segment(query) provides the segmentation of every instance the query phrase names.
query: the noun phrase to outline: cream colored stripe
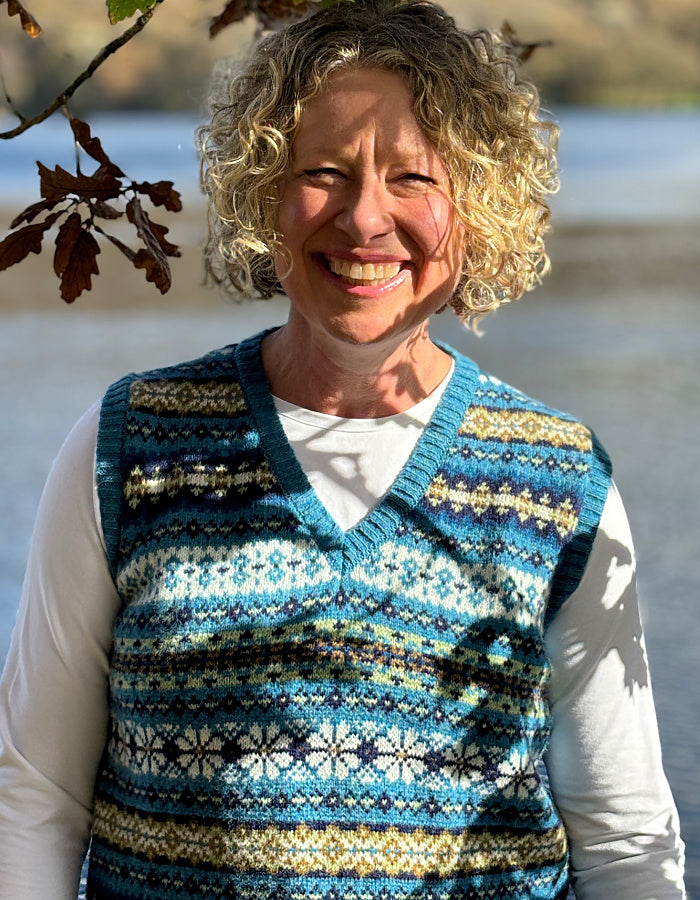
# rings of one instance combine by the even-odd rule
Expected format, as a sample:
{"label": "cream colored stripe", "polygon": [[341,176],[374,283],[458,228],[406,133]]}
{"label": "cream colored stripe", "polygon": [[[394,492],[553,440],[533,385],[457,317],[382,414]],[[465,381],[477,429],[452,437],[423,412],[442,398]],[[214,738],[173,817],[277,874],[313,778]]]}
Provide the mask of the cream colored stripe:
{"label": "cream colored stripe", "polygon": [[463,874],[556,863],[564,859],[566,843],[563,827],[559,827],[542,834],[522,834],[506,830],[497,832],[443,831],[434,834],[418,828],[410,833],[393,827],[378,832],[363,824],[349,829],[333,825],[318,829],[303,824],[289,830],[273,826],[257,829],[243,825],[229,830],[219,825],[205,826],[193,822],[182,825],[129,814],[97,801],[94,829],[96,838],[150,858],[163,857],[170,861],[187,860],[194,866],[203,864],[242,871],[255,870],[277,874],[290,871],[300,876],[321,873],[333,878],[345,872],[360,877],[379,874],[388,877],[448,877]]}
{"label": "cream colored stripe", "polygon": [[157,414],[165,412],[181,414],[193,413],[208,415],[214,414],[229,415],[240,412],[245,406],[240,386],[235,383],[211,380],[194,382],[167,379],[155,381],[136,380],[130,387],[130,400],[132,407]]}
{"label": "cream colored stripe", "polygon": [[588,451],[592,448],[591,432],[584,426],[576,422],[571,422],[548,415],[527,411],[493,410],[483,407],[473,407],[459,429],[461,435],[473,435],[481,440],[494,439],[506,442],[519,441],[531,444],[545,442],[555,447],[570,446],[582,451]]}
{"label": "cream colored stripe", "polygon": [[226,465],[220,464],[213,467],[196,463],[186,467],[177,464],[165,471],[156,466],[147,476],[138,464],[131,471],[124,485],[124,496],[131,507],[136,508],[141,501],[147,497],[155,501],[163,494],[173,497],[183,489],[187,489],[196,496],[205,493],[213,493],[222,500],[231,488],[238,488],[255,484],[263,490],[268,490],[274,482],[273,475],[267,466],[263,464],[253,469],[242,468],[232,473]]}
{"label": "cream colored stripe", "polygon": [[552,505],[548,494],[544,494],[537,500],[529,489],[525,489],[516,494],[506,482],[494,491],[489,484],[483,482],[470,490],[464,482],[458,481],[452,488],[440,474],[430,484],[426,493],[427,500],[434,506],[449,504],[457,513],[467,507],[478,517],[494,509],[500,516],[514,510],[521,522],[534,519],[540,531],[550,524],[554,525],[562,538],[574,531],[578,521],[578,517],[569,498],[557,505]]}
{"label": "cream colored stripe", "polygon": [[[198,617],[203,617],[209,623],[227,615],[218,603],[215,609],[206,603],[231,591],[233,584],[240,595],[255,595],[256,613],[264,618],[280,616],[281,609],[288,601],[288,595],[272,593],[273,580],[293,582],[298,590],[314,587],[313,597],[305,603],[310,609],[330,602],[336,588],[337,576],[314,542],[301,539],[293,540],[267,535],[259,540],[238,546],[233,540],[228,549],[222,551],[221,541],[227,532],[218,532],[215,520],[213,525],[203,527],[206,538],[213,538],[215,543],[167,545],[166,539],[159,542],[157,532],[147,551],[132,555],[118,575],[117,585],[123,596],[128,597],[130,610],[143,605],[150,605],[149,620],[166,634],[183,602],[195,595],[204,606],[191,609],[193,619],[191,631],[196,635]],[[167,579],[155,573],[167,573]],[[261,522],[260,529],[265,531],[265,523]],[[211,634],[206,624],[203,631]]]}

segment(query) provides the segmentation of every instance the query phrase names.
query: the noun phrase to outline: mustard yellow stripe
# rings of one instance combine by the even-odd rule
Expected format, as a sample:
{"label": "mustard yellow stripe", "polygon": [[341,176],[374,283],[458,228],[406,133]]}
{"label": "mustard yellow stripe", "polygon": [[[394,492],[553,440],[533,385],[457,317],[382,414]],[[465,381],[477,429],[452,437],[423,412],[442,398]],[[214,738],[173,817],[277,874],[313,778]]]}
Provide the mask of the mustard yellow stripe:
{"label": "mustard yellow stripe", "polygon": [[567,421],[550,415],[530,411],[508,410],[494,410],[478,406],[472,408],[460,427],[460,434],[473,436],[480,440],[493,439],[508,443],[516,441],[531,444],[543,442],[555,447],[572,447],[581,451],[589,451],[592,446],[591,432],[580,423]]}
{"label": "mustard yellow stripe", "polygon": [[223,382],[214,380],[193,382],[166,379],[153,381],[147,380],[137,380],[130,386],[130,402],[132,407],[147,412],[206,415],[230,415],[240,412],[245,406],[241,389],[237,383]]}
{"label": "mustard yellow stripe", "polygon": [[566,852],[566,839],[562,826],[540,834],[509,831],[440,831],[430,834],[420,827],[408,832],[394,827],[376,831],[364,824],[345,829],[333,824],[318,829],[303,824],[292,828],[239,826],[229,829],[216,825],[203,825],[195,821],[183,824],[140,816],[98,800],[95,809],[94,835],[97,839],[152,859],[157,856],[172,862],[185,861],[194,866],[205,865],[239,871],[263,871],[271,874],[292,873],[299,876],[321,874],[334,877],[346,872],[360,878],[375,875],[394,878],[450,877],[488,871],[499,871],[561,862]]}
{"label": "mustard yellow stripe", "polygon": [[566,499],[559,504],[553,505],[548,494],[544,494],[537,499],[528,488],[516,493],[506,482],[495,489],[485,481],[470,489],[463,481],[458,481],[454,487],[450,486],[442,475],[437,475],[430,484],[426,492],[426,499],[434,506],[445,504],[450,506],[458,513],[468,507],[478,517],[494,509],[499,516],[514,511],[522,523],[532,518],[540,530],[552,524],[563,538],[574,531],[578,521],[578,517],[570,499]]}
{"label": "mustard yellow stripe", "polygon": [[147,476],[139,465],[133,467],[124,484],[124,496],[131,507],[135,509],[144,498],[156,500],[165,494],[172,498],[185,488],[195,495],[206,493],[215,495],[223,499],[231,488],[249,487],[254,484],[267,491],[275,481],[267,465],[261,465],[253,469],[242,468],[233,472],[223,463],[213,467],[195,463],[187,467],[177,464],[165,471],[156,466]]}

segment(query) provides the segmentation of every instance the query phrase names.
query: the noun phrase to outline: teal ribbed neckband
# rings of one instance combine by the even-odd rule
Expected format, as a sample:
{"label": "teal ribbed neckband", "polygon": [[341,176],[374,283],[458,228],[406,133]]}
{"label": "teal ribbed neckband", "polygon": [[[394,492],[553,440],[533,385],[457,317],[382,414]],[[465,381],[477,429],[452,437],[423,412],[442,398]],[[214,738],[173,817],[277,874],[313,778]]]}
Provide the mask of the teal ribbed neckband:
{"label": "teal ribbed neckband", "polygon": [[469,406],[478,377],[478,368],[471,360],[442,345],[442,349],[455,359],[455,369],[432,418],[401,471],[385,496],[372,511],[352,528],[343,532],[316,495],[285,436],[262,364],[261,345],[269,330],[250,337],[237,346],[236,359],[248,408],[261,436],[262,449],[280,485],[301,519],[324,550],[341,552],[349,564],[353,564],[370,554],[380,542],[395,532],[407,510],[415,506],[424,494],[459,427]]}

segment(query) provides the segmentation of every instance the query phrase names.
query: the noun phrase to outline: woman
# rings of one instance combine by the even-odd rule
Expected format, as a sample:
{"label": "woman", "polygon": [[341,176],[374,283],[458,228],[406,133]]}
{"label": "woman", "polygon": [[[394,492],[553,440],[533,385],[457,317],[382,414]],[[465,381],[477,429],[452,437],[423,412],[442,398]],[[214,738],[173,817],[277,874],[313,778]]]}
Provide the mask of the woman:
{"label": "woman", "polygon": [[[427,320],[449,304],[467,320],[518,296],[545,272],[546,195],[554,189],[553,126],[538,120],[536,92],[520,80],[504,48],[485,33],[463,34],[438,6],[373,0],[321,11],[262,42],[203,132],[204,182],[212,202],[210,264],[220,280],[267,295],[281,287],[290,300],[286,325],[181,366],[124,378],[79,425],[59,458],[42,503],[19,624],[3,683],[2,898],[74,898],[81,858],[90,835],[89,898],[564,898],[572,881],[579,898],[681,898],[682,854],[675,811],[663,773],[646,668],[627,671],[617,650],[639,638],[628,529],[606,457],[588,429],[480,372],[471,361],[430,340]],[[612,626],[604,613],[625,594],[624,612]]]}

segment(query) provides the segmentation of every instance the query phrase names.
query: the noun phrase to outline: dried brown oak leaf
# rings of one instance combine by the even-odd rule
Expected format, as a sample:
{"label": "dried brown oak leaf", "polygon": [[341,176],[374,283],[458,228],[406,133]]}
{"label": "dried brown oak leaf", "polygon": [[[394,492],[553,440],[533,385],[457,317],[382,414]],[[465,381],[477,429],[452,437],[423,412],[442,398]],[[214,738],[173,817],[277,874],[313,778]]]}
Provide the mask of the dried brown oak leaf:
{"label": "dried brown oak leaf", "polygon": [[[145,269],[146,278],[165,294],[172,282],[168,258],[181,256],[178,247],[167,239],[168,228],[151,221],[138,196],[134,196],[126,203],[126,213],[144,247],[136,251],[100,227],[96,220],[117,220],[125,214],[120,208],[107,201],[124,200],[131,194],[147,196],[153,204],[174,212],[182,210],[181,200],[171,181],[128,183],[122,170],[110,160],[99,139],[93,136],[87,124],[66,111],[76,144],[99,164],[92,174],[72,173],[59,166],[52,169],[38,161],[41,200],[29,206],[14,219],[10,228],[15,229],[24,223],[31,223],[8,235],[0,244],[0,271],[19,262],[32,252],[40,253],[44,234],[60,217],[66,217],[59,228],[55,243],[54,270],[61,282],[61,298],[70,303],[84,291],[92,288],[91,277],[99,274],[96,258],[101,251],[92,231],[105,237],[123,253],[135,267]],[[33,222],[41,214],[46,214],[43,222]],[[52,211],[60,203],[62,208]]]}
{"label": "dried brown oak leaf", "polygon": [[103,149],[100,141],[97,137],[92,137],[89,125],[83,121],[78,119],[69,113],[68,115],[75,140],[85,152],[98,162],[102,164],[106,167],[117,177],[124,177],[124,173],[111,161]]}
{"label": "dried brown oak leaf", "polygon": [[127,217],[134,226],[145,247],[138,250],[133,259],[133,263],[136,268],[144,268],[147,281],[154,283],[161,293],[165,293],[170,289],[171,283],[170,267],[166,257],[180,256],[180,252],[175,245],[166,240],[164,236],[168,231],[167,227],[158,225],[150,220],[147,214],[143,209],[138,198],[132,198],[127,204]]}
{"label": "dried brown oak leaf", "polygon": [[86,228],[79,213],[71,213],[61,226],[56,239],[56,250],[54,256],[54,271],[61,279],[61,297],[68,303],[73,302],[82,291],[91,289],[91,276],[99,274],[96,257],[100,252],[99,244]]}
{"label": "dried brown oak leaf", "polygon": [[21,212],[10,224],[10,228],[14,229],[23,222],[30,222],[41,212],[48,211],[55,207],[59,200],[41,200],[31,205]]}
{"label": "dried brown oak leaf", "polygon": [[22,28],[27,35],[32,38],[36,38],[42,31],[41,27],[37,21],[22,5],[18,0],[7,0],[8,6],[8,13],[10,16],[19,15]]}
{"label": "dried brown oak leaf", "polygon": [[209,33],[211,38],[215,37],[219,32],[229,25],[242,20],[250,13],[249,4],[243,0],[229,0],[222,12],[211,20],[210,24]]}
{"label": "dried brown oak leaf", "polygon": [[45,231],[62,215],[62,210],[48,216],[43,222],[27,225],[18,231],[11,233],[0,242],[0,272],[21,261],[30,253],[40,254],[42,242]]}
{"label": "dried brown oak leaf", "polygon": [[266,28],[274,28],[276,24],[287,21],[291,17],[301,16],[306,12],[310,5],[306,0],[258,0],[254,2],[250,0],[229,0],[222,12],[211,20],[209,30],[210,38],[214,37],[227,26],[242,20],[251,14],[255,15],[260,25]]}
{"label": "dried brown oak leaf", "polygon": [[84,200],[94,199],[99,200],[114,199],[120,195],[122,188],[118,175],[119,170],[111,164],[101,163],[97,170],[91,175],[74,175],[68,172],[60,166],[50,169],[38,162],[38,168],[40,176],[40,195],[47,200],[59,201],[70,195],[74,195]]}
{"label": "dried brown oak leaf", "polygon": [[120,210],[104,201],[96,201],[90,206],[94,215],[104,219],[109,219],[113,220],[121,217],[125,214]]}
{"label": "dried brown oak leaf", "polygon": [[543,47],[552,46],[553,42],[550,40],[546,40],[534,42],[524,42],[520,40],[515,29],[508,21],[504,21],[501,26],[500,32],[508,48],[509,53],[520,63],[526,62],[538,48]]}
{"label": "dried brown oak leaf", "polygon": [[175,212],[182,211],[182,204],[180,194],[174,189],[172,181],[160,181],[153,183],[149,182],[135,183],[131,187],[138,193],[146,194],[155,206],[164,206],[168,211]]}

